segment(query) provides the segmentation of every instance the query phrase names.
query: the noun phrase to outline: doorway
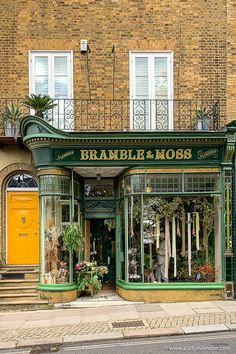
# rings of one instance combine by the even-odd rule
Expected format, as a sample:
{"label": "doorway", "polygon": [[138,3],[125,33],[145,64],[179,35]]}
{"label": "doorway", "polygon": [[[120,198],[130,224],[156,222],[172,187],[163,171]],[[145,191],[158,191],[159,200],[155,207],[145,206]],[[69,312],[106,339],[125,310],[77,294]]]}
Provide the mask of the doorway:
{"label": "doorway", "polygon": [[102,290],[114,290],[115,286],[115,223],[114,219],[90,219],[90,259],[96,261],[98,265],[103,265],[108,267],[108,274],[104,275],[102,281],[103,285]]}

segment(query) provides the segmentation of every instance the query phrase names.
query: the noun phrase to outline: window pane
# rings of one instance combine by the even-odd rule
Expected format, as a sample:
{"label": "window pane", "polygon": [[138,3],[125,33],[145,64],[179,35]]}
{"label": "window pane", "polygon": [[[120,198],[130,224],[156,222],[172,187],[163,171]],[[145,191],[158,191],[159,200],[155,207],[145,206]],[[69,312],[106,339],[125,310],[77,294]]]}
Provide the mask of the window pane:
{"label": "window pane", "polygon": [[64,77],[56,77],[55,79],[54,86],[55,98],[67,97],[68,95],[68,78]]}
{"label": "window pane", "polygon": [[54,60],[54,75],[57,76],[57,75],[62,76],[67,76],[68,74],[67,61],[67,57],[55,57]]}
{"label": "window pane", "polygon": [[219,176],[218,178],[216,174],[186,174],[185,177],[185,191],[188,192],[204,192],[219,191]]}
{"label": "window pane", "polygon": [[143,98],[148,97],[149,93],[148,82],[148,58],[135,58],[135,81],[136,85],[135,89],[136,93],[136,98]]}
{"label": "window pane", "polygon": [[129,217],[128,228],[128,275],[129,282],[142,282],[141,273],[141,241],[140,222],[141,196],[129,196],[128,213]]}
{"label": "window pane", "polygon": [[156,57],[155,60],[155,64],[154,62],[155,68],[155,76],[163,76],[161,77],[165,76],[166,78],[167,74],[167,58],[160,58]]}
{"label": "window pane", "polygon": [[48,95],[48,78],[46,77],[36,77],[35,80],[35,93],[36,95],[40,94],[44,95]]}
{"label": "window pane", "polygon": [[36,57],[35,60],[35,72],[36,76],[40,75],[41,76],[47,76],[48,74],[48,58],[46,57]]}

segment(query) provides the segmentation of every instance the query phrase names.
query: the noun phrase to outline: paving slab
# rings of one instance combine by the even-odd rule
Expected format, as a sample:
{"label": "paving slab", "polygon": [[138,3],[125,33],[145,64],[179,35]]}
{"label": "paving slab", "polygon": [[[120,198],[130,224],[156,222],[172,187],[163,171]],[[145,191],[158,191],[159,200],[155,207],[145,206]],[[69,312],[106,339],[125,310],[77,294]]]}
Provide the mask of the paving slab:
{"label": "paving slab", "polygon": [[110,340],[115,339],[123,339],[123,335],[121,331],[114,331],[112,332],[104,333],[100,333],[84,335],[75,335],[65,336],[63,342],[66,343],[80,342],[95,341],[105,340],[110,339]]}
{"label": "paving slab", "polygon": [[179,308],[177,309],[165,309],[165,313],[166,311],[167,315],[172,316],[181,316],[192,315],[196,315],[196,314],[192,309],[188,308],[184,309]]}
{"label": "paving slab", "polygon": [[218,307],[217,303],[212,302],[208,301],[207,302],[203,301],[205,302],[190,302],[189,301],[188,306],[193,309],[200,308],[218,308]]}
{"label": "paving slab", "polygon": [[51,321],[51,325],[53,326],[62,325],[79,324],[82,322],[82,318],[81,317],[73,316],[68,316],[64,317],[59,317],[55,318]]}
{"label": "paving slab", "polygon": [[197,313],[198,314],[214,313],[224,313],[224,311],[222,309],[213,307],[214,308],[193,308],[193,311]]}
{"label": "paving slab", "polygon": [[236,324],[227,324],[227,327],[231,330],[236,330]]}
{"label": "paving slab", "polygon": [[23,320],[15,320],[15,322],[12,318],[11,320],[7,320],[3,322],[0,323],[0,328],[3,329],[14,329],[21,328],[24,324],[27,321]]}
{"label": "paving slab", "polygon": [[218,307],[224,311],[224,312],[231,313],[235,313],[236,311],[236,306],[234,305],[232,306],[220,306]]}
{"label": "paving slab", "polygon": [[42,320],[38,319],[40,320],[25,321],[25,322],[21,328],[23,329],[26,328],[33,328],[48,327],[52,326],[52,320]]}
{"label": "paving slab", "polygon": [[196,326],[182,327],[183,332],[187,334],[198,333],[210,332],[223,331],[228,331],[229,329],[226,325],[222,324],[217,324],[215,325],[206,325]]}
{"label": "paving slab", "polygon": [[0,350],[3,349],[11,349],[16,348],[17,342],[18,341],[13,341],[9,342],[0,342]]}
{"label": "paving slab", "polygon": [[45,344],[52,345],[61,345],[63,342],[62,338],[45,338],[43,339],[39,339],[19,340],[17,344],[18,349],[20,347],[34,346],[39,345],[47,345]]}
{"label": "paving slab", "polygon": [[140,319],[145,318],[143,319],[158,318],[164,318],[168,317],[168,314],[163,311],[159,311],[155,312],[139,312],[139,314],[138,314]]}
{"label": "paving slab", "polygon": [[162,307],[158,304],[138,304],[140,305],[136,305],[135,307],[138,312],[155,312],[159,311],[162,312],[160,311],[164,312],[163,311]]}
{"label": "paving slab", "polygon": [[142,337],[153,336],[159,336],[170,335],[183,334],[183,332],[182,328],[174,327],[171,327],[167,328],[159,328],[155,329],[149,328],[143,328],[127,329],[123,330],[123,335],[125,339],[132,338]]}

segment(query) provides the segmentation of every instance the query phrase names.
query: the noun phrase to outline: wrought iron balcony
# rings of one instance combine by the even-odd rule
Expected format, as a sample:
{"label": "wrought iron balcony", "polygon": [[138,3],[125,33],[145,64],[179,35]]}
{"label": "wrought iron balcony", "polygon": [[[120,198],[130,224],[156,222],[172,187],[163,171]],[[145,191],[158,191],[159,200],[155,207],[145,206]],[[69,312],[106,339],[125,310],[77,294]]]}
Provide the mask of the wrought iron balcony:
{"label": "wrought iron balcony", "polygon": [[[85,131],[89,132],[96,131],[158,131],[173,130],[177,131],[220,130],[220,118],[219,114],[220,108],[220,104],[218,100],[168,100],[128,99],[117,99],[113,100],[103,99],[55,99],[56,106],[53,110],[47,111],[44,115],[44,120],[56,128],[66,131]],[[2,114],[7,104],[13,102],[19,104],[23,101],[19,99],[1,99],[1,105],[0,109]],[[23,106],[24,114],[34,114],[34,113]]]}

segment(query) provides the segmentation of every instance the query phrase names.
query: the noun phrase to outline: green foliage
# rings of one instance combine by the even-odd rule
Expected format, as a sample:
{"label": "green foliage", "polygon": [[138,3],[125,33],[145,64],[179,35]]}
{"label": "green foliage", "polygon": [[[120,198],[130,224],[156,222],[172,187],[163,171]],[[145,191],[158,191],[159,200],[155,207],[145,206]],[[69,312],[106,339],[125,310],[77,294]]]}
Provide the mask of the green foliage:
{"label": "green foliage", "polygon": [[49,110],[55,107],[57,105],[53,102],[55,101],[48,96],[39,94],[39,95],[32,94],[30,95],[25,97],[24,102],[23,100],[23,105],[31,109],[34,109],[35,111],[35,115],[41,118],[43,118],[44,113]]}
{"label": "green foliage", "polygon": [[11,103],[6,106],[5,110],[2,115],[3,121],[4,122],[12,124],[10,125],[15,125],[22,117],[23,119],[23,113],[21,110],[21,106],[14,103]]}
{"label": "green foliage", "polygon": [[85,239],[84,238],[83,233],[80,226],[77,224],[73,223],[69,225],[64,229],[62,234],[63,242],[65,246],[68,250],[72,252],[74,251],[78,251],[82,249],[84,244]]}
{"label": "green foliage", "polygon": [[102,286],[101,281],[98,277],[97,275],[90,276],[89,274],[87,275],[86,275],[79,281],[78,288],[80,290],[85,290],[86,288],[91,286],[95,292],[98,291],[100,291]]}

